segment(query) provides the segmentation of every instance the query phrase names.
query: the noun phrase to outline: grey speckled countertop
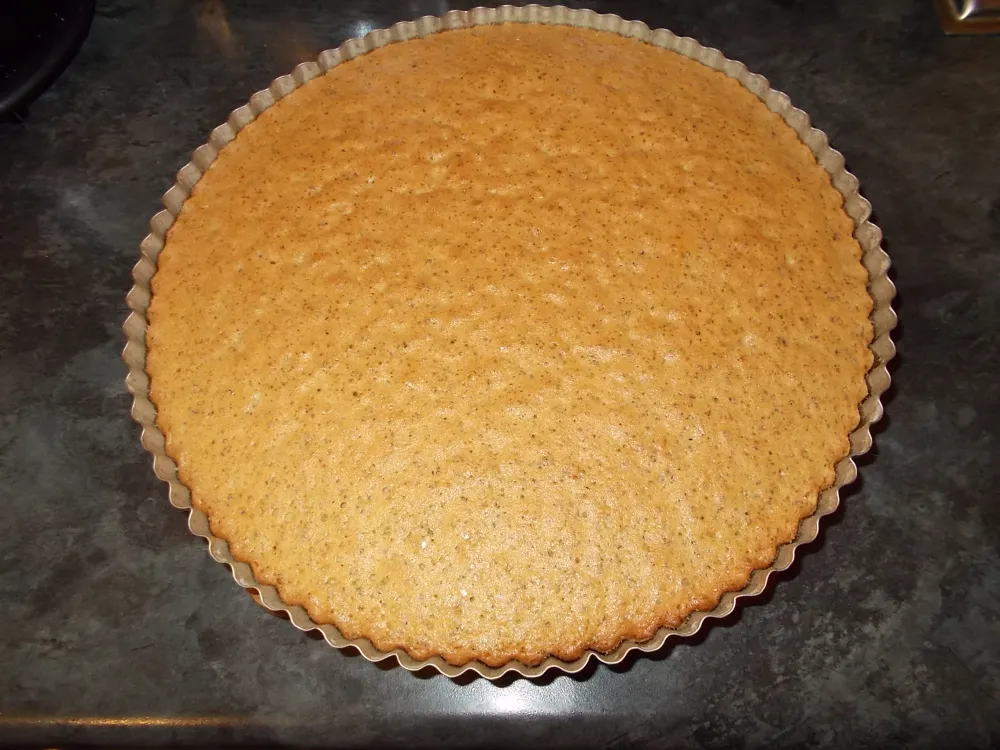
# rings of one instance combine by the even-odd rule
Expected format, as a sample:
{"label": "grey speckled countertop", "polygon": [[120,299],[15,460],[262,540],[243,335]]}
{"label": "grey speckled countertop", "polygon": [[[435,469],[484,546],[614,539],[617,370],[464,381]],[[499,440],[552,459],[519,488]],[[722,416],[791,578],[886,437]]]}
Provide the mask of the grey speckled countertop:
{"label": "grey speckled countertop", "polygon": [[494,684],[413,674],[338,652],[261,612],[185,528],[185,516],[170,507],[129,418],[119,352],[129,274],[148,220],[174,173],[231,109],[294,65],[373,26],[468,5],[443,0],[246,2],[102,1],[90,36],[76,60],[21,124],[0,125],[0,743],[214,744],[228,742],[348,745],[401,743],[717,747],[997,746],[1000,742],[1000,513],[997,464],[1000,376],[1000,38],[946,38],[937,25],[930,0],[593,2],[592,6],[692,35],[769,77],[830,134],[873,204],[895,266],[902,325],[887,422],[877,435],[877,452],[820,538],[768,594],[697,637],[616,668],[590,668],[581,676]]}

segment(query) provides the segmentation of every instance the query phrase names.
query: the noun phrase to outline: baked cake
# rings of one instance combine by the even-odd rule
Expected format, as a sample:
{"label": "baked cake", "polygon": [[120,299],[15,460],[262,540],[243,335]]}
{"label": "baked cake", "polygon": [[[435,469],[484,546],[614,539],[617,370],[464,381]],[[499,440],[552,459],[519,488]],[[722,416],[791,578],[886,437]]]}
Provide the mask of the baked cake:
{"label": "baked cake", "polygon": [[193,500],[238,558],[316,621],[421,659],[439,654],[450,663],[536,664],[550,654],[570,661],[589,649],[609,651],[626,638],[642,640],[743,587],[754,569],[768,565],[834,478],[834,465],[847,454],[872,357],[868,277],[839,193],[797,134],[740,83],[678,54],[614,34],[559,26],[509,24],[451,31],[384,47],[332,69],[267,109],[227,146],[194,189],[169,233],[151,288],[147,367],[159,426]]}

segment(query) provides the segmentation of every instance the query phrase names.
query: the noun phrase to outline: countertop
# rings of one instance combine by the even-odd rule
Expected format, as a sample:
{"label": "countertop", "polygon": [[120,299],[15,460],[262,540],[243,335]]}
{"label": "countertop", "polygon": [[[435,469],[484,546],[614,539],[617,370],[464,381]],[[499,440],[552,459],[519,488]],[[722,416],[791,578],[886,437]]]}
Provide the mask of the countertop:
{"label": "countertop", "polygon": [[185,515],[170,506],[129,417],[120,352],[131,269],[162,191],[213,127],[271,79],[351,36],[404,19],[470,5],[442,0],[249,2],[108,0],[100,3],[91,34],[67,72],[36,102],[26,120],[0,127],[0,744],[128,744],[451,745],[723,747],[997,746],[1000,739],[1000,506],[997,501],[1000,365],[1000,38],[945,37],[928,0],[591,2],[590,6],[696,37],[765,75],[828,132],[872,202],[896,270],[899,354],[875,452],[818,539],[766,594],[687,641],[674,641],[657,655],[535,681],[459,680],[378,665],[329,647],[258,609],[185,526]]}

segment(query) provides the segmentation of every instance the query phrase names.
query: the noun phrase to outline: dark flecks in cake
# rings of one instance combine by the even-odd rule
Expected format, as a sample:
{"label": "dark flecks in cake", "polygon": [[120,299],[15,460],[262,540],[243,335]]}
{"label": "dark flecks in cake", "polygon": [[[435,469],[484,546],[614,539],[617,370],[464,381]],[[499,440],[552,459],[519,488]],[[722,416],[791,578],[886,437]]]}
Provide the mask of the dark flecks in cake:
{"label": "dark flecks in cake", "polygon": [[237,554],[318,620],[336,622],[347,636],[367,634],[377,646],[493,663],[609,646],[713,603],[721,590],[740,587],[813,508],[855,423],[869,360],[867,277],[838,194],[797,137],[739,84],[684,58],[619,37],[562,28],[498,27],[445,34],[380,50],[333,70],[275,105],[242,131],[199,184],[167,237],[150,307],[149,368],[161,426],[193,496]]}

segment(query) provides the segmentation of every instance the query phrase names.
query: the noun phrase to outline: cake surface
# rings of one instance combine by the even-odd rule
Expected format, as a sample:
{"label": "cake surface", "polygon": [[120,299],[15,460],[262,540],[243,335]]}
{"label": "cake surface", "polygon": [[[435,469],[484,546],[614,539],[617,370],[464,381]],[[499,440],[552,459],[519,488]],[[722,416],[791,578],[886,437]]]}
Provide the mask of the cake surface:
{"label": "cake surface", "polygon": [[419,660],[437,654],[454,664],[573,659],[589,648],[606,651],[715,605],[723,592],[738,589],[790,539],[847,452],[871,365],[868,278],[839,193],[796,134],[738,82],[680,55],[613,34],[565,27],[516,24],[451,31],[378,49],[334,68],[267,109],[222,151],[183,207],[157,261],[147,336],[150,394],[171,456],[215,533],[286,601],[385,651],[400,647]]}

